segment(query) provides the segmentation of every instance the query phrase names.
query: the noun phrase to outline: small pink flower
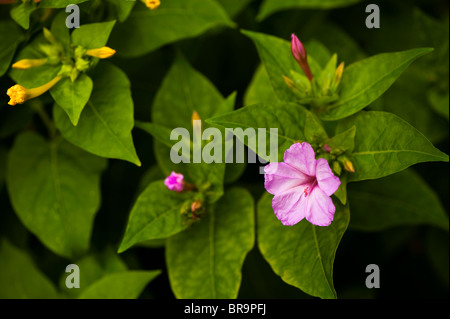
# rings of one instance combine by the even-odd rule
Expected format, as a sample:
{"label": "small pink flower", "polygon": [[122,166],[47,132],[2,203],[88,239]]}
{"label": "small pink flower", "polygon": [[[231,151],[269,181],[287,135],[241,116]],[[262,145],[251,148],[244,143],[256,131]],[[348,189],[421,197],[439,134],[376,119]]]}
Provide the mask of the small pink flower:
{"label": "small pink flower", "polygon": [[172,171],[170,175],[165,179],[164,183],[167,187],[170,190],[178,192],[182,192],[184,188],[184,184],[183,179],[184,181],[184,177],[182,174],[178,173],[176,173]]}
{"label": "small pink flower", "polygon": [[291,37],[291,50],[293,55],[295,59],[298,63],[310,81],[312,80],[313,76],[308,63],[307,60],[307,54],[305,49],[303,45],[296,35],[292,34]]}
{"label": "small pink flower", "polygon": [[274,195],[272,202],[272,207],[277,218],[285,225],[292,225],[296,224],[305,218],[314,225],[321,226],[329,226],[333,219],[335,211],[335,207],[330,196],[338,190],[340,183],[340,179],[333,174],[327,161],[322,158],[316,160],[314,151],[309,143],[294,143],[284,154],[284,162],[276,163],[271,163],[265,166],[265,187],[268,192]]}

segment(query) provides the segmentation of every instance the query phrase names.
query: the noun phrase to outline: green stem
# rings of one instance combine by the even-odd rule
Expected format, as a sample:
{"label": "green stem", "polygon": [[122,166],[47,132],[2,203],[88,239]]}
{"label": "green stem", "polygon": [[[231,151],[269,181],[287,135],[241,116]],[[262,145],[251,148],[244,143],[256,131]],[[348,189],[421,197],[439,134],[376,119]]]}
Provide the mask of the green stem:
{"label": "green stem", "polygon": [[56,137],[57,133],[57,129],[55,125],[48,115],[47,113],[40,102],[32,103],[32,107],[34,110],[39,116],[46,127],[50,136],[52,140]]}

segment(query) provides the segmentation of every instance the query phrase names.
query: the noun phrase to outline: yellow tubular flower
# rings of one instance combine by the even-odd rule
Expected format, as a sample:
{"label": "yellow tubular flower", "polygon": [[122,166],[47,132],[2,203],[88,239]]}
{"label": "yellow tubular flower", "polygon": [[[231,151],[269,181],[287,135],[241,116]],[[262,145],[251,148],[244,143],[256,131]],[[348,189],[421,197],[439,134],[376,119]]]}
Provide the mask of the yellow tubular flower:
{"label": "yellow tubular flower", "polygon": [[160,1],[158,0],[142,0],[145,5],[151,10],[153,10],[159,7],[160,3]]}
{"label": "yellow tubular flower", "polygon": [[40,59],[23,59],[18,61],[12,65],[12,68],[19,69],[27,69],[40,66],[45,64],[46,62],[47,64],[47,58],[44,58]]}
{"label": "yellow tubular flower", "polygon": [[86,51],[86,55],[92,56],[95,57],[102,59],[108,58],[114,55],[116,52],[114,49],[110,48],[105,46],[105,47],[94,49],[90,49]]}
{"label": "yellow tubular flower", "polygon": [[59,75],[54,78],[54,79],[47,83],[39,87],[31,89],[27,89],[22,86],[17,84],[13,86],[7,90],[7,94],[10,98],[9,105],[23,104],[26,101],[41,95],[47,91],[55,85],[62,77]]}

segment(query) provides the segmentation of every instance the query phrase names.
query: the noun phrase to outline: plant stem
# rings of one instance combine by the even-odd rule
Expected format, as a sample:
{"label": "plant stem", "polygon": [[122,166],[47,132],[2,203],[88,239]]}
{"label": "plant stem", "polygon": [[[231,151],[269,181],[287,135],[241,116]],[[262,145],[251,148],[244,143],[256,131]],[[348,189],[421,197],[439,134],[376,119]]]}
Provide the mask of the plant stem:
{"label": "plant stem", "polygon": [[48,131],[50,138],[53,139],[55,138],[57,134],[57,130],[55,125],[48,115],[47,113],[40,102],[36,102],[31,105],[34,110],[39,116],[46,127]]}

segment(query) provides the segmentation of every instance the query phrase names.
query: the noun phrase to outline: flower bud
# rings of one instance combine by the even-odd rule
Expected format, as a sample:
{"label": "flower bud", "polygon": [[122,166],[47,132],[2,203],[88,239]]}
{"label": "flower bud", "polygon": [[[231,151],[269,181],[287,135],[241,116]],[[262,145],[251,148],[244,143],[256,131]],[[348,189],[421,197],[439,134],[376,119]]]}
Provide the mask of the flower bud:
{"label": "flower bud", "polygon": [[183,179],[184,181],[184,177],[183,175],[179,173],[171,172],[171,174],[165,179],[164,183],[168,189],[174,191],[178,192],[182,192],[184,188],[184,184]]}
{"label": "flower bud", "polygon": [[202,209],[202,202],[198,199],[194,201],[191,205],[191,210],[193,213],[197,212],[201,207]]}
{"label": "flower bud", "polygon": [[105,46],[105,47],[94,49],[90,49],[85,52],[85,54],[91,56],[96,57],[102,59],[108,58],[114,55],[116,52],[114,49],[110,48]]}
{"label": "flower bud", "polygon": [[12,68],[19,69],[27,69],[40,66],[46,64],[48,60],[47,58],[43,58],[41,59],[23,59],[16,62],[12,65]]}
{"label": "flower bud", "polygon": [[345,170],[351,173],[354,173],[355,171],[354,167],[352,162],[346,158],[345,158],[343,162],[343,166]]}
{"label": "flower bud", "polygon": [[309,80],[310,81],[312,80],[313,76],[308,63],[307,60],[307,54],[305,49],[303,45],[298,38],[298,37],[293,34],[291,36],[291,50],[293,55],[295,59],[298,63]]}

